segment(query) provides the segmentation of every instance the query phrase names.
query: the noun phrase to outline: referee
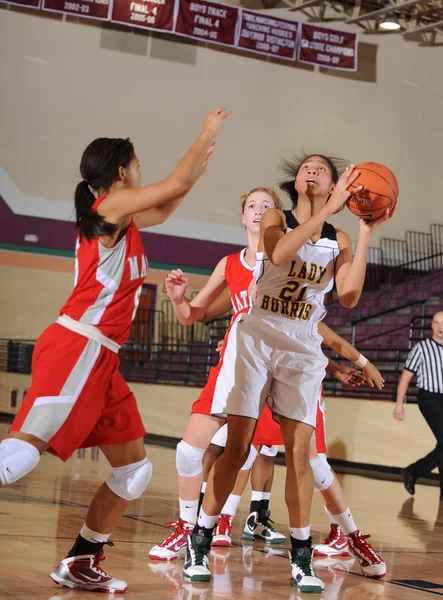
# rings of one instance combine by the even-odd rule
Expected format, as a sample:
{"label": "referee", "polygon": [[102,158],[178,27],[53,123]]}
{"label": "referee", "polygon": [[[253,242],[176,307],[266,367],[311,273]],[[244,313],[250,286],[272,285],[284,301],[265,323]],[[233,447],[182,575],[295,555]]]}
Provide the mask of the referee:
{"label": "referee", "polygon": [[401,421],[405,418],[404,402],[410,381],[415,374],[417,378],[418,396],[418,405],[422,414],[432,431],[437,441],[437,445],[431,453],[406,467],[403,471],[404,484],[406,489],[412,496],[415,492],[415,483],[418,478],[427,475],[435,468],[439,467],[440,485],[440,500],[443,500],[443,311],[435,313],[432,322],[432,337],[424,340],[414,346],[408,356],[398,384],[396,400],[394,411],[394,418]]}

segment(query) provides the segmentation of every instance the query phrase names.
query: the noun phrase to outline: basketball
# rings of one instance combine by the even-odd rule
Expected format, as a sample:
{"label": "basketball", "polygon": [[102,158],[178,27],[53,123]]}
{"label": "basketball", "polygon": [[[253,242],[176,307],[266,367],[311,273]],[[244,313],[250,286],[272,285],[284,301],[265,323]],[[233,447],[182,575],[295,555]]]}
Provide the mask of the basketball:
{"label": "basketball", "polygon": [[384,165],[373,162],[365,162],[359,164],[354,168],[361,173],[356,180],[352,183],[351,189],[355,189],[361,184],[365,188],[356,194],[352,194],[346,203],[350,211],[359,217],[369,221],[381,217],[388,208],[392,212],[396,205],[399,191],[398,184],[395,176],[389,168]]}

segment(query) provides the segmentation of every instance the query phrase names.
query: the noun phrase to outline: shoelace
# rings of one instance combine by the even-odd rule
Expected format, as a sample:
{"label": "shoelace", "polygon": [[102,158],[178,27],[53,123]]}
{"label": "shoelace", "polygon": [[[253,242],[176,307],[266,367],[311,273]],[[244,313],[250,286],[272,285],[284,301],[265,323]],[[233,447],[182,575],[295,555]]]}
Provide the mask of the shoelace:
{"label": "shoelace", "polygon": [[382,561],[370,544],[368,544],[365,540],[370,538],[372,536],[369,534],[363,535],[359,533],[352,537],[352,538],[358,547],[362,550],[366,557],[370,557],[378,562]]}
{"label": "shoelace", "polygon": [[161,545],[165,544],[166,541],[168,545],[176,541],[180,536],[184,534],[184,529],[182,524],[181,521],[177,521],[173,522],[169,522],[164,525],[171,530],[172,534]]}
{"label": "shoelace", "polygon": [[[100,563],[104,561],[106,558],[102,549],[101,551],[94,555],[94,557],[92,567],[101,575],[108,576],[106,572],[100,567]],[[110,545],[115,545],[111,542],[108,542],[105,544]]]}
{"label": "shoelace", "polygon": [[334,527],[331,526],[331,529],[328,535],[325,539],[324,541],[324,545],[328,545],[332,542],[336,540],[339,535],[338,528]]}
{"label": "shoelace", "polygon": [[298,567],[302,570],[304,574],[310,576],[314,576],[313,569],[312,571],[312,566],[311,557],[307,555],[303,555],[305,556],[301,556],[297,557],[296,563]]}
{"label": "shoelace", "polygon": [[231,526],[230,520],[231,516],[226,514],[220,516],[217,525],[218,534],[221,535],[226,535],[226,533],[230,534]]}
{"label": "shoelace", "polygon": [[276,533],[277,532],[273,525],[274,525],[275,522],[271,519],[270,518],[270,511],[269,511],[264,515],[260,515],[260,519],[259,522],[271,531]]}

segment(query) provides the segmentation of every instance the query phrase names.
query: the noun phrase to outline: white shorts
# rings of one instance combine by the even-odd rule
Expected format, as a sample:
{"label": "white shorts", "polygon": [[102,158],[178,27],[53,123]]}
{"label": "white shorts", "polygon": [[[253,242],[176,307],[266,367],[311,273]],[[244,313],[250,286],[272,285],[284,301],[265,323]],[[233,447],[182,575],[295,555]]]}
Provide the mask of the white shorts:
{"label": "white shorts", "polygon": [[258,419],[270,393],[273,399],[272,411],[275,417],[281,416],[308,424],[315,428],[316,422],[317,403],[328,362],[321,349],[322,338],[317,331],[317,324],[256,311],[242,316],[229,337],[222,366],[215,390],[212,414],[228,414]]}

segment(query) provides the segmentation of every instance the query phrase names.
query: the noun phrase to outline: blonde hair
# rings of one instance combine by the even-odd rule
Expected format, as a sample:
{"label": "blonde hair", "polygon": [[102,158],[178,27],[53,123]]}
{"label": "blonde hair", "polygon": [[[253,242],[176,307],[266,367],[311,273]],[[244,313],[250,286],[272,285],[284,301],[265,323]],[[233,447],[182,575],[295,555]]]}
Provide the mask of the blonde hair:
{"label": "blonde hair", "polygon": [[252,193],[259,192],[263,192],[269,195],[274,201],[276,209],[283,210],[283,206],[281,201],[276,191],[271,187],[256,187],[240,197],[241,201],[241,213],[243,214],[247,200]]}

